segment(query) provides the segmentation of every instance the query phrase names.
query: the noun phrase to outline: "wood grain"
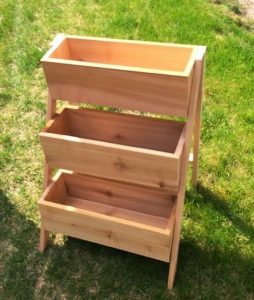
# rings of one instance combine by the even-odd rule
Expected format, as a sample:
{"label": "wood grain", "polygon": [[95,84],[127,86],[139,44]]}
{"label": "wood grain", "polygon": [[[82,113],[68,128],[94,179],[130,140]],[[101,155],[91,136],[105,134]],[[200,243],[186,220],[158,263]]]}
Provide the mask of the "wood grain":
{"label": "wood grain", "polygon": [[[191,140],[194,125],[193,184],[196,185],[197,177],[200,132],[203,61],[206,48],[202,46],[181,45],[60,35],[41,60],[49,90],[47,119],[52,118],[40,134],[40,138],[46,158],[45,179],[47,187],[39,201],[40,212],[42,217],[40,251],[44,251],[47,244],[48,231],[57,232],[153,258],[170,263],[168,282],[168,289],[173,287],[178,257],[187,173]],[[74,110],[66,109],[60,114],[55,114],[56,99],[77,103],[88,103],[125,109],[170,115],[187,118],[187,123],[171,122],[79,109]],[[63,168],[74,171],[68,173],[59,171],[50,184],[51,167]]]}
{"label": "wood grain", "polygon": [[183,144],[180,138],[180,147],[178,141],[184,129],[184,125],[179,122],[171,121],[164,121],[153,119],[95,111],[65,109],[60,116],[57,115],[46,127],[40,134],[40,138],[47,162],[50,166],[71,170],[85,174],[129,182],[149,186],[176,191],[178,186],[181,151]]}
{"label": "wood grain", "polygon": [[41,60],[48,86],[53,98],[70,101],[81,102],[142,111],[167,114],[183,117],[187,116],[193,66],[194,62],[195,46],[186,46],[158,43],[145,43],[89,38],[84,39],[68,36],[54,50],[50,50]]}
{"label": "wood grain", "polygon": [[68,64],[64,61],[51,61],[49,62],[42,62],[43,67],[49,90],[54,98],[63,100],[87,103],[135,110],[173,115],[182,117],[186,117],[189,103],[189,81],[192,75],[188,77],[183,76],[179,77],[166,75],[118,70],[110,68],[102,68],[91,66],[87,66]]}
{"label": "wood grain", "polygon": [[184,129],[185,123],[181,122],[157,119],[148,117],[123,114],[87,109],[73,109],[65,108],[62,112],[47,123],[46,127],[43,131],[51,133],[55,133],[83,138],[136,147],[150,149],[172,153],[174,153],[178,145],[179,139]]}
{"label": "wood grain", "polygon": [[[136,43],[124,43],[117,41],[93,40],[75,39],[77,38],[67,38],[66,41],[68,42],[70,55],[69,59],[80,61],[94,62],[108,64],[131,66],[143,68],[170,70],[182,72],[184,71],[193,51],[193,47],[169,47],[165,45],[144,44]],[[66,58],[65,56],[57,54],[53,56],[56,58]]]}
{"label": "wood grain", "polygon": [[142,213],[163,218],[168,218],[175,202],[172,194],[167,191],[160,191],[156,189],[149,189],[145,187],[137,186],[130,184],[125,184],[120,182],[87,176],[76,175],[74,177],[64,173],[66,188],[70,197],[86,199],[99,203],[108,205],[112,205],[115,207],[131,210]]}
{"label": "wood grain", "polygon": [[[129,206],[129,209],[114,206],[97,202],[95,198],[91,199],[82,199],[74,197],[70,192],[69,188],[77,178],[85,183],[84,191],[86,188],[88,177],[79,175],[62,174],[48,189],[39,202],[40,211],[44,226],[48,231],[61,232],[71,236],[106,245],[150,257],[165,261],[169,261],[170,245],[170,237],[172,229],[172,225],[168,226],[170,218],[174,218],[172,200],[168,199],[168,209],[169,213],[168,217],[160,217],[142,212],[135,211],[133,206]],[[142,199],[145,212],[146,210],[145,206],[147,190],[142,198],[141,192],[136,194],[136,199]],[[128,191],[133,188],[121,186],[123,195],[128,198]],[[62,191],[67,191],[66,196]],[[137,187],[133,187],[134,193]],[[102,179],[99,180],[105,185]],[[158,201],[158,207],[161,201]],[[67,181],[71,178],[72,181]]]}
{"label": "wood grain", "polygon": [[180,179],[179,190],[177,195],[176,208],[176,214],[174,228],[171,253],[169,273],[168,280],[168,288],[172,290],[173,286],[175,277],[178,258],[180,241],[181,235],[181,227],[182,217],[184,206],[185,193],[186,187],[186,181],[189,158],[190,149],[192,136],[193,128],[195,120],[196,109],[199,95],[200,87],[202,80],[203,56],[205,52],[204,50],[202,55],[195,61],[192,89],[190,101],[190,106],[188,112],[188,121],[186,126],[185,135],[185,143],[182,158],[181,170]]}

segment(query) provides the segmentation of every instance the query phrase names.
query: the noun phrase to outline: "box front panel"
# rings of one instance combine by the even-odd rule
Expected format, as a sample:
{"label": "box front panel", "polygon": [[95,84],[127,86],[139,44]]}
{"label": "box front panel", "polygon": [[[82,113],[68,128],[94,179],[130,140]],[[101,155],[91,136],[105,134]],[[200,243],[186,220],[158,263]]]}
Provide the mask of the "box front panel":
{"label": "box front panel", "polygon": [[66,235],[105,245],[145,256],[168,262],[170,255],[171,241],[169,233],[154,232],[144,227],[142,228],[132,226],[122,223],[119,218],[119,222],[113,222],[109,219],[103,219],[99,217],[87,215],[74,211],[47,206],[46,201],[42,204],[40,204],[40,210],[42,221],[42,223],[46,230],[56,232],[60,232]]}
{"label": "box front panel", "polygon": [[169,189],[173,191],[177,191],[179,179],[179,159],[175,157],[153,155],[150,151],[138,152],[128,150],[127,146],[120,149],[115,146],[111,147],[99,142],[93,143],[87,143],[84,139],[56,137],[57,135],[44,133],[40,135],[42,145],[47,163],[51,166],[74,171],[89,175],[97,176],[103,178],[113,179],[124,182],[136,183],[141,185],[150,186],[163,189]]}
{"label": "box front panel", "polygon": [[50,62],[43,62],[43,68],[50,92],[53,99],[58,99],[95,104],[134,110],[173,115],[182,117],[186,117],[189,103],[190,78],[182,76],[175,76],[150,73],[146,73],[85,66]]}

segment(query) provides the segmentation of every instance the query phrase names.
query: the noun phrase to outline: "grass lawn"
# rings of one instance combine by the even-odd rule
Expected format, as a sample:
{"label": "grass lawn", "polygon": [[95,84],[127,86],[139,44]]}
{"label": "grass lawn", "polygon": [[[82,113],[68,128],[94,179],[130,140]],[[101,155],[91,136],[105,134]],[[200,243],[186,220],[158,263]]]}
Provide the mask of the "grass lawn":
{"label": "grass lawn", "polygon": [[[0,2],[0,199],[0,299],[176,299],[254,299],[254,93],[254,44],[253,25],[242,22],[232,8],[235,4],[226,5],[225,1],[185,0],[93,0],[81,1],[5,0]],[[166,290],[168,264],[60,235],[52,235],[49,247],[43,256],[37,250],[39,235],[39,220],[37,201],[42,191],[43,167],[43,154],[39,145],[38,132],[45,124],[46,86],[39,60],[48,48],[51,40],[59,32],[74,34],[207,45],[206,80],[203,115],[199,191],[194,191],[189,185],[187,193],[179,260],[174,291]]]}

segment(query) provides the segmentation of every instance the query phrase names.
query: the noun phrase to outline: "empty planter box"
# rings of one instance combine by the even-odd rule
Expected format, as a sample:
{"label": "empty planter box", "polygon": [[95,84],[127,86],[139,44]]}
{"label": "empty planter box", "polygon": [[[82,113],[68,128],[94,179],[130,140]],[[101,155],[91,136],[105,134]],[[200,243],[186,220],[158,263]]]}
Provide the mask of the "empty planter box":
{"label": "empty planter box", "polygon": [[69,36],[60,36],[58,40],[42,59],[42,63],[49,90],[52,98],[79,102],[92,103],[127,109],[167,114],[186,117],[189,103],[193,69],[197,47],[180,45],[116,40]]}
{"label": "empty planter box", "polygon": [[180,160],[184,143],[184,133],[185,123],[176,121],[162,120],[146,117],[137,116],[84,109],[72,109],[66,108],[59,114],[58,114],[51,120],[40,134],[40,137],[48,166],[62,168],[89,175],[112,179],[165,189],[173,191],[177,191],[179,181],[180,167]]}
{"label": "empty planter box", "polygon": [[64,234],[124,250],[138,254],[168,262],[170,257],[170,253],[172,238],[172,233],[175,215],[175,198],[168,192],[163,192],[107,180],[85,176],[58,172],[57,177],[49,186],[45,191],[39,201],[39,207],[44,226],[47,230],[55,232],[60,232]]}

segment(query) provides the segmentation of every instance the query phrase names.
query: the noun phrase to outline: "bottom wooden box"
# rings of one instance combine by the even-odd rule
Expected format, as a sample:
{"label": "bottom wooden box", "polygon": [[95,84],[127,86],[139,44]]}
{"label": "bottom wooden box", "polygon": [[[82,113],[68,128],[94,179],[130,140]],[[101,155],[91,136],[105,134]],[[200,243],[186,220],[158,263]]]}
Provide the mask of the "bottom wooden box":
{"label": "bottom wooden box", "polygon": [[70,236],[105,245],[156,259],[167,262],[169,262],[172,238],[172,234],[175,218],[175,197],[168,192],[145,188],[138,186],[82,175],[72,174],[59,171],[52,182],[44,192],[39,202],[39,206],[42,224],[46,230],[61,233]]}

